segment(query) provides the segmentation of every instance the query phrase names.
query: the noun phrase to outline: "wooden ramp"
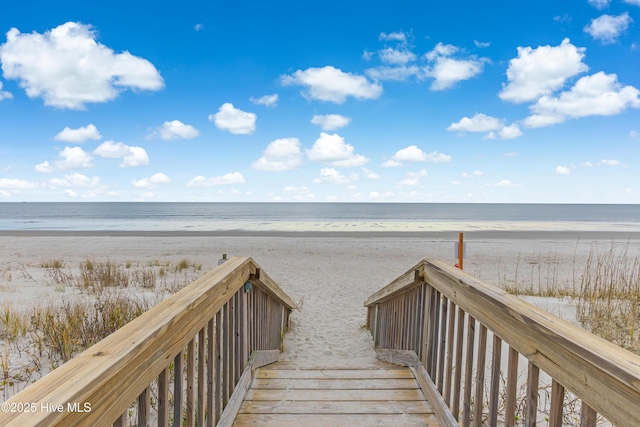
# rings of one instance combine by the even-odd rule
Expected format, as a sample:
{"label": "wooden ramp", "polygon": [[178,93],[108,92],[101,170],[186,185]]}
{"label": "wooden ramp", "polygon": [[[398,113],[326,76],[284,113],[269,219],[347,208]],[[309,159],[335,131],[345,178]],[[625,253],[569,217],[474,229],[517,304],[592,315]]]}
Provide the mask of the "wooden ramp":
{"label": "wooden ramp", "polygon": [[234,422],[234,426],[382,426],[440,426],[416,379],[409,368],[383,363],[361,368],[320,368],[304,369],[287,362],[278,362],[258,369]]}

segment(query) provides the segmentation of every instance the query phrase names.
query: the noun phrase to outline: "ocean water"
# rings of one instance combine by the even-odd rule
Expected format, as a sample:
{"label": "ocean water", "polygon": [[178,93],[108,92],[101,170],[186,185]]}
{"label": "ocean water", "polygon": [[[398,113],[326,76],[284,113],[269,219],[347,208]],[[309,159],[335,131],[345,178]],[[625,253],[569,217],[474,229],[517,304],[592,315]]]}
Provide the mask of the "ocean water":
{"label": "ocean water", "polygon": [[640,205],[528,204],[372,203],[144,203],[91,202],[87,203],[0,203],[0,230],[177,230],[279,230],[284,231],[301,230],[370,231],[374,230],[405,231],[464,229],[479,229],[622,230],[640,231]]}

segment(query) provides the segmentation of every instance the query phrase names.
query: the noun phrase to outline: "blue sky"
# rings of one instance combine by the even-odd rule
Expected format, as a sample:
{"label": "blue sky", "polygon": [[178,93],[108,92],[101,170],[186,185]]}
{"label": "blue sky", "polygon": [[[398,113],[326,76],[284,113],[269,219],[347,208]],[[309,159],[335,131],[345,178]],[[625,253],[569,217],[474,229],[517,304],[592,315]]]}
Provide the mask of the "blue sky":
{"label": "blue sky", "polygon": [[117,0],[108,2],[30,2],[29,6],[13,3],[0,7],[0,201],[298,201],[640,203],[640,0],[593,0],[521,2],[423,2],[324,2],[309,6],[298,2],[158,2],[151,4]]}

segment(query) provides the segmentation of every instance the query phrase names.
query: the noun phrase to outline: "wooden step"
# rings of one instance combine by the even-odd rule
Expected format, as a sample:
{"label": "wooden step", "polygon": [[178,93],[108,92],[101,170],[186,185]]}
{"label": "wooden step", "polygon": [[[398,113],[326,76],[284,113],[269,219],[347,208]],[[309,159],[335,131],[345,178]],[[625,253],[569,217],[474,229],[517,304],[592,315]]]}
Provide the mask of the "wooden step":
{"label": "wooden step", "polygon": [[233,426],[424,426],[440,427],[438,421],[410,369],[391,365],[386,369],[381,365],[364,369],[327,367],[298,369],[295,364],[277,363],[257,370],[251,385],[235,419]]}

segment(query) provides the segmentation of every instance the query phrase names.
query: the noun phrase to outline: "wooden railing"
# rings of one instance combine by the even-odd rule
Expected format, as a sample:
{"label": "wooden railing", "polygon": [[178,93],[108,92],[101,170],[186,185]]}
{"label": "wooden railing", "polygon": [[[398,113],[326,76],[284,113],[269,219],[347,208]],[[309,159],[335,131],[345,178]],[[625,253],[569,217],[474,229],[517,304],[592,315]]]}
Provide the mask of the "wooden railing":
{"label": "wooden railing", "polygon": [[368,308],[367,325],[371,331],[380,358],[398,363],[411,358],[402,355],[410,352],[429,377],[426,381],[436,394],[434,404],[442,406],[454,416],[442,425],[534,426],[546,420],[550,426],[559,426],[568,421],[584,426],[595,427],[599,414],[615,426],[640,426],[640,357],[589,333],[584,330],[441,261],[425,260],[365,301]]}
{"label": "wooden railing", "polygon": [[0,420],[1,426],[127,426],[132,418],[133,425],[146,426],[152,423],[162,426],[213,426],[221,419],[232,421],[233,415],[225,417],[232,394],[247,370],[276,360],[294,303],[259,267],[250,257],[234,257],[205,275],[30,386],[3,404]]}

